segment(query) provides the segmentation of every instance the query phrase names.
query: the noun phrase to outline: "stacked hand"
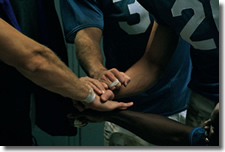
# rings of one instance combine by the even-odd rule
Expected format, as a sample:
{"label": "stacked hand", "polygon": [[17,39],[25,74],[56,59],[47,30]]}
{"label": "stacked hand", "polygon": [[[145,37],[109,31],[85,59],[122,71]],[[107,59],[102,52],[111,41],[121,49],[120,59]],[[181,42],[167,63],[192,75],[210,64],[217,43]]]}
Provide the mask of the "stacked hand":
{"label": "stacked hand", "polygon": [[114,99],[114,95],[113,90],[117,89],[122,86],[121,85],[122,83],[125,87],[129,82],[130,80],[131,79],[122,72],[117,71],[119,70],[113,69],[111,70],[105,71],[102,75],[102,77],[97,80],[89,77],[81,77],[80,80],[90,88],[91,88],[95,91],[96,95],[94,101],[88,104],[84,104],[78,101],[74,101],[74,105],[79,111],[83,111],[85,109],[91,109],[99,111],[111,111],[115,109],[126,109],[134,104],[132,102],[126,103],[122,102],[112,101]]}
{"label": "stacked hand", "polygon": [[[92,103],[85,104],[79,101],[74,101],[73,103],[75,108],[81,112],[82,112],[86,109],[91,109],[97,111],[112,111],[116,109],[120,109],[123,110],[133,105],[133,102],[125,103],[123,102],[113,101],[114,97],[114,95],[113,91],[120,88],[121,86],[122,85],[127,86],[130,81],[130,79],[125,73],[121,72],[120,72],[116,69],[114,68],[110,70],[103,71],[100,77],[95,79],[94,78],[86,77],[81,77],[80,80],[90,88],[94,90],[95,94],[95,98]],[[74,117],[74,126],[77,127],[81,127],[85,126],[88,122],[87,119],[82,119],[82,117],[78,118]],[[94,117],[97,119],[98,121],[98,117]],[[71,113],[70,115],[70,120],[71,118]]]}
{"label": "stacked hand", "polygon": [[108,85],[108,88],[112,90],[119,89],[123,84],[126,87],[130,81],[130,77],[128,76],[123,72],[121,72],[114,68],[111,68],[113,69],[103,71],[97,79],[103,82]]}
{"label": "stacked hand", "polygon": [[[125,73],[121,72],[120,72],[116,69],[114,68],[110,70],[103,71],[100,77],[96,79],[88,77],[81,77],[80,80],[89,87],[93,89],[96,95],[94,101],[88,104],[85,104],[79,101],[74,101],[73,103],[75,108],[81,112],[85,110],[86,109],[90,109],[98,111],[111,111],[116,109],[120,109],[123,110],[133,105],[133,102],[126,103],[122,102],[114,101],[113,102],[114,96],[113,90],[119,89],[122,85],[127,86],[130,81],[130,79]],[[87,123],[86,119],[83,119],[79,118],[79,120],[75,118],[74,125],[76,127],[82,127],[86,125]]]}

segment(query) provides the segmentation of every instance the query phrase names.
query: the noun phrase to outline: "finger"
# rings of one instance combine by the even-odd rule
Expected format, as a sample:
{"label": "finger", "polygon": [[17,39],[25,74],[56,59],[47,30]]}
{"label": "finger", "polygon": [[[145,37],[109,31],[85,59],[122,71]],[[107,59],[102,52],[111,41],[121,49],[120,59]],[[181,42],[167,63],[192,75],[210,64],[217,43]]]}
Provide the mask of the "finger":
{"label": "finger", "polygon": [[133,102],[123,103],[125,102],[119,102],[119,104],[117,108],[120,109],[124,110],[127,109],[127,108],[132,106],[133,104]]}
{"label": "finger", "polygon": [[124,75],[120,74],[123,72],[119,72],[117,69],[113,68],[112,70],[111,68],[111,71],[116,78],[123,84],[125,80]]}
{"label": "finger", "polygon": [[94,91],[96,93],[99,95],[100,95],[106,91],[104,91],[100,90],[97,86],[92,83],[89,83],[89,85]]}
{"label": "finger", "polygon": [[122,84],[125,86],[127,86],[127,85],[130,81],[130,77],[128,76],[123,72],[119,72],[117,69],[113,68],[112,70],[111,68],[111,71],[115,76],[121,83]]}
{"label": "finger", "polygon": [[208,138],[205,138],[205,141],[206,145],[209,145],[210,142]]}
{"label": "finger", "polygon": [[100,94],[104,93],[105,91],[105,87],[106,89],[105,85],[107,84],[101,82],[98,80],[93,80],[91,81],[93,85],[94,85],[97,90],[98,88],[98,92],[100,92]]}
{"label": "finger", "polygon": [[108,87],[110,83],[111,85],[112,82],[105,74],[103,75],[102,76],[99,80],[102,82],[106,83]]}
{"label": "finger", "polygon": [[[87,108],[88,108],[99,111],[111,111],[115,109],[119,108],[126,109],[124,108],[129,107],[133,105],[132,101],[131,103],[126,103],[109,100],[105,100],[108,102],[102,102],[100,98],[100,96],[96,96],[95,100],[94,101],[90,103],[85,105],[86,107]],[[107,90],[107,92],[105,94],[109,95],[108,96],[107,98],[109,99],[111,95],[112,91],[111,90]]]}
{"label": "finger", "polygon": [[[124,102],[119,102],[110,100],[105,103],[103,104],[107,104],[106,109],[108,111],[114,110],[117,109],[126,109],[134,104],[133,103],[133,102],[126,103]],[[108,110],[107,108],[108,105]]]}
{"label": "finger", "polygon": [[113,90],[112,88],[116,88],[117,89],[121,87],[121,84],[117,78],[116,80],[112,82],[109,86],[110,89]]}
{"label": "finger", "polygon": [[104,81],[100,80],[99,81],[102,85],[104,88],[104,90],[107,90],[108,88],[108,86]]}
{"label": "finger", "polygon": [[106,90],[106,92],[100,96],[100,98],[102,102],[107,102],[105,101],[110,100],[114,99],[114,95],[115,96],[113,92],[110,90]]}
{"label": "finger", "polygon": [[82,81],[86,81],[87,78],[88,80],[88,77],[86,76],[84,77],[83,77],[78,78]]}
{"label": "finger", "polygon": [[117,89],[117,88],[121,87],[121,83],[120,82],[117,78],[111,71],[107,71],[105,74],[105,78],[109,81],[106,81],[109,83],[107,83],[110,89],[113,90]]}
{"label": "finger", "polygon": [[100,82],[99,81],[89,77],[81,77],[80,80],[84,82],[89,88],[93,88],[93,89],[96,93],[100,94],[104,93],[105,89],[104,85]]}
{"label": "finger", "polygon": [[123,83],[122,84],[126,87],[131,80],[131,78],[127,75],[125,73],[121,72],[121,76],[122,74],[124,78],[125,79]]}
{"label": "finger", "polygon": [[203,127],[211,125],[211,119],[207,120],[203,123]]}

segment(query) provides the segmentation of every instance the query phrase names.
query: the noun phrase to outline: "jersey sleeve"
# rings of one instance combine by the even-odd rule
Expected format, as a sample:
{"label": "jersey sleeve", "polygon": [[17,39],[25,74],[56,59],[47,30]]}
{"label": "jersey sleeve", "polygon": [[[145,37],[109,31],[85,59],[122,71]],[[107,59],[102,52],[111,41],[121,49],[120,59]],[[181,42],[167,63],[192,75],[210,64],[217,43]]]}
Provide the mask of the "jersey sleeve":
{"label": "jersey sleeve", "polygon": [[205,135],[205,131],[203,127],[196,127],[198,128],[194,128],[189,135],[189,145],[192,146],[205,146],[205,140],[206,136]]}
{"label": "jersey sleeve", "polygon": [[103,14],[98,5],[100,4],[94,0],[60,0],[60,7],[62,20],[63,24],[63,28],[65,35],[66,42],[71,43],[73,43],[75,38],[76,32],[84,28],[91,27],[99,27],[97,28],[103,29],[104,23],[104,19]]}

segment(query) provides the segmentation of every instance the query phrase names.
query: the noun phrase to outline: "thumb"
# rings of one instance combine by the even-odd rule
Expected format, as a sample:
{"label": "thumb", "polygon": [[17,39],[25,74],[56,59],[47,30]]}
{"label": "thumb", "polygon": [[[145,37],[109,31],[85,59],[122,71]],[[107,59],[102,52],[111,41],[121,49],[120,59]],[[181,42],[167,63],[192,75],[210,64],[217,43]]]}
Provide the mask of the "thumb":
{"label": "thumb", "polygon": [[110,90],[105,90],[107,91],[103,94],[102,94],[100,98],[102,102],[107,102],[105,101],[112,100],[114,97],[114,93]]}
{"label": "thumb", "polygon": [[112,110],[117,109],[125,110],[126,109],[129,107],[131,107],[133,104],[133,102],[129,102],[127,103],[123,102],[111,101],[111,100],[106,103],[111,103],[111,108]]}
{"label": "thumb", "polygon": [[124,110],[128,108],[129,107],[133,106],[133,102],[129,102],[127,103],[123,102],[119,102],[118,110],[119,109]]}

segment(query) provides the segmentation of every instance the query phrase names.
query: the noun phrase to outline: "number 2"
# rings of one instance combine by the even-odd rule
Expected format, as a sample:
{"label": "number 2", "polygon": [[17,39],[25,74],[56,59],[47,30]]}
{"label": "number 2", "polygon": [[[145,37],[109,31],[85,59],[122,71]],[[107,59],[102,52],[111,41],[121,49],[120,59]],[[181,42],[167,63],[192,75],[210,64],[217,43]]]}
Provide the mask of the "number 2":
{"label": "number 2", "polygon": [[[203,7],[202,3],[196,0],[197,1],[192,1],[192,3],[188,0],[176,0],[171,10],[174,17],[183,15],[182,14],[182,11],[186,9],[192,9],[194,12],[194,14],[187,24],[184,27],[180,34],[183,39],[184,39],[191,44],[194,48],[204,50],[209,50],[217,48],[215,42],[213,38],[205,40],[199,41],[192,41],[190,38],[197,28],[205,18],[204,8]],[[213,16],[216,16],[218,12],[214,7],[212,7],[213,12],[215,15]],[[211,1],[211,6],[217,6],[216,5],[216,1],[212,2]],[[218,22],[216,22],[217,27],[218,29]]]}

